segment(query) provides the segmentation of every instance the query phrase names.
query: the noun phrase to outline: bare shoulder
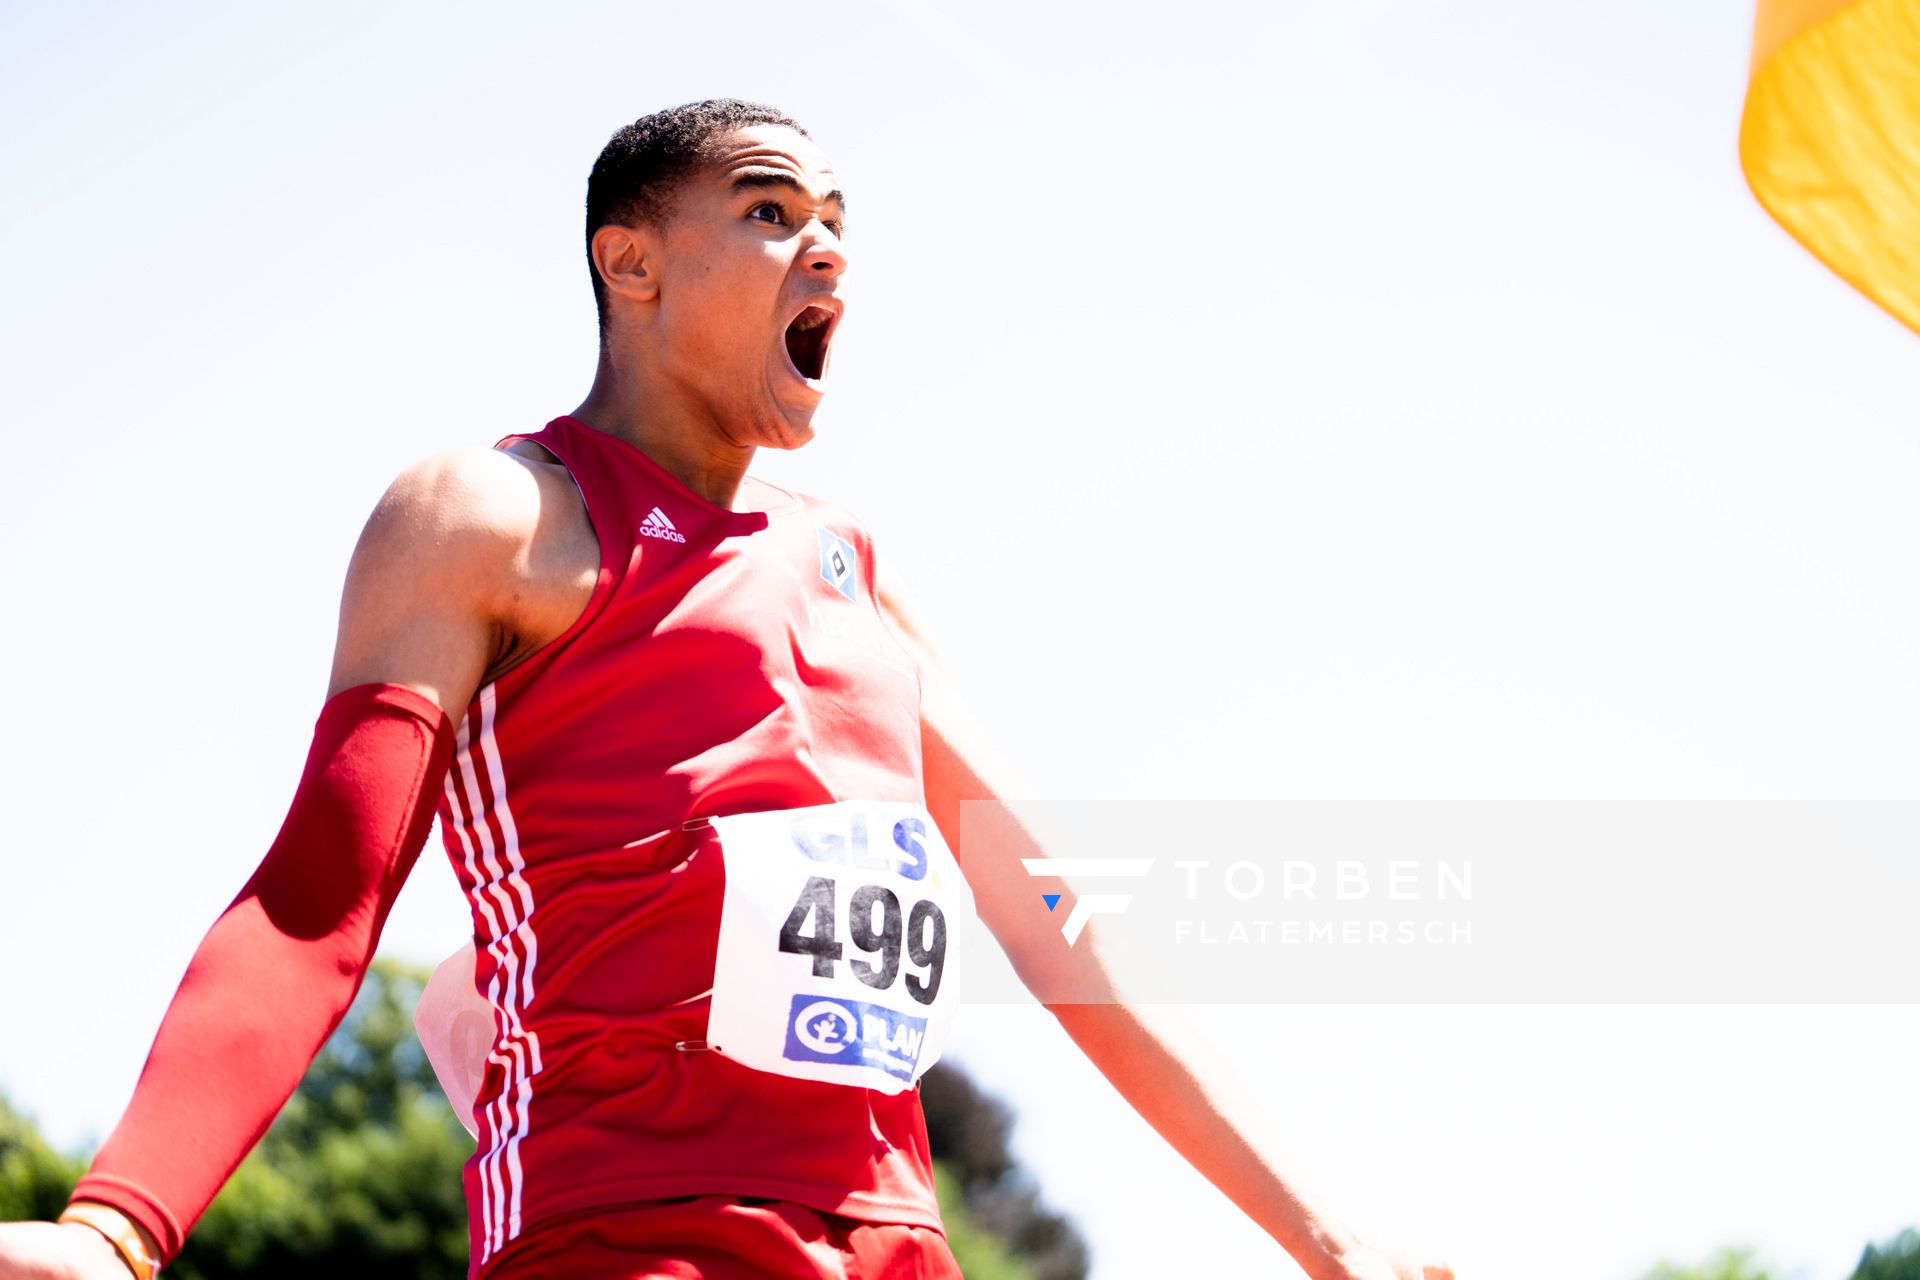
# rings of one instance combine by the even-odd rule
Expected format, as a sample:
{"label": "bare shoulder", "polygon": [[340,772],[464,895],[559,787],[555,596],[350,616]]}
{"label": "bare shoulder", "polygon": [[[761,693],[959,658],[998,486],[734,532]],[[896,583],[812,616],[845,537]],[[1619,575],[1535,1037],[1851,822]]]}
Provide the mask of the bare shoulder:
{"label": "bare shoulder", "polygon": [[361,542],[379,551],[388,545],[412,555],[426,554],[444,569],[452,562],[530,536],[537,523],[541,498],[540,463],[498,450],[480,447],[462,447],[435,454],[405,469],[390,485],[373,512]]}
{"label": "bare shoulder", "polygon": [[524,594],[530,577],[548,576],[582,551],[581,534],[592,534],[579,493],[565,470],[538,446],[525,441],[510,451],[481,447],[462,447],[435,454],[406,469],[392,482],[367,523],[354,559],[385,573],[428,578],[449,589],[464,588],[508,599]]}
{"label": "bare shoulder", "polygon": [[[484,447],[463,447],[435,454],[401,471],[377,503],[354,550],[343,594],[333,689],[376,680],[431,686],[457,703],[480,683],[532,651],[578,616],[597,569],[597,546],[576,489],[564,469],[532,449],[513,453]],[[423,665],[436,669],[432,680],[418,674]]]}

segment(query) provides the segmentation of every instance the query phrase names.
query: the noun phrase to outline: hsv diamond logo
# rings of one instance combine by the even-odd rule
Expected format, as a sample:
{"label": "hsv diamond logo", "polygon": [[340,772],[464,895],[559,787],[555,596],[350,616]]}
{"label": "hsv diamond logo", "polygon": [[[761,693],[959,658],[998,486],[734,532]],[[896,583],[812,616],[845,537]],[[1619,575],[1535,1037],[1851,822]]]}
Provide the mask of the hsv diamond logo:
{"label": "hsv diamond logo", "polygon": [[848,542],[823,527],[818,529],[821,554],[821,577],[850,601],[856,599],[855,551]]}
{"label": "hsv diamond logo", "polygon": [[684,543],[686,539],[676,528],[660,507],[655,506],[639,527],[638,532],[641,536],[679,543]]}
{"label": "hsv diamond logo", "polygon": [[[1020,861],[1031,876],[1041,877],[1086,876],[1115,876],[1138,877],[1147,875],[1154,860],[1150,858],[1027,858]],[[1130,904],[1132,894],[1090,894],[1076,896],[1075,903],[1063,923],[1062,932],[1069,946],[1073,946],[1093,915],[1099,913],[1120,913]],[[1057,893],[1042,894],[1049,913],[1055,910],[1062,895]]]}

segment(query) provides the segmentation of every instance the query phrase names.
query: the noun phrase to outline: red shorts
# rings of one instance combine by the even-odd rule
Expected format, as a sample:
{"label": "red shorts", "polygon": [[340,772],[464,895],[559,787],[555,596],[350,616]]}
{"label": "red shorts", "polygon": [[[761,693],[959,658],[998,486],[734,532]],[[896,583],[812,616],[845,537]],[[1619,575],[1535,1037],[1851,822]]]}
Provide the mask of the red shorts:
{"label": "red shorts", "polygon": [[964,1280],[943,1234],[929,1227],[868,1222],[773,1199],[711,1194],[654,1200],[566,1215],[530,1229],[483,1271],[487,1280],[922,1280]]}

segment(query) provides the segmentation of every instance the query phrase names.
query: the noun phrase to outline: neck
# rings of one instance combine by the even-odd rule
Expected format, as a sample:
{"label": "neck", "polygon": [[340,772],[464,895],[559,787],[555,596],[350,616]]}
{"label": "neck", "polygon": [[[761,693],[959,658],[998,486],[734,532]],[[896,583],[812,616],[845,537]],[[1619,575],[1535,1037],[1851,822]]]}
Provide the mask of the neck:
{"label": "neck", "polygon": [[634,445],[695,492],[716,505],[730,509],[756,450],[727,440],[710,414],[700,413],[639,363],[617,362],[603,346],[592,389],[571,415],[586,425]]}

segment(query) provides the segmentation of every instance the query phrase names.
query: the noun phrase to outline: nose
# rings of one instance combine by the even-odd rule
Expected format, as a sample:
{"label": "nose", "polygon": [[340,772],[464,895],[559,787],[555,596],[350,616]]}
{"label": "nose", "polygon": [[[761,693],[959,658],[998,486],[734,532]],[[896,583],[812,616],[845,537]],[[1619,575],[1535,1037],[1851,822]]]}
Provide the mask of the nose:
{"label": "nose", "polygon": [[847,258],[838,238],[822,226],[804,253],[804,263],[807,270],[830,279],[837,278],[847,268]]}

